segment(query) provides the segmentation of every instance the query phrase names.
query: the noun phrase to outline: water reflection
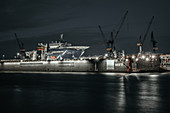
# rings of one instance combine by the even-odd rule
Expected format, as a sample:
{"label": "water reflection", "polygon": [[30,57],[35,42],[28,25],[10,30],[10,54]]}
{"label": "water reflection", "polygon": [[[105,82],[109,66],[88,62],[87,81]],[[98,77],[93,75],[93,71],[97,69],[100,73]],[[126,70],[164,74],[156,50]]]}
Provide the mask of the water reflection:
{"label": "water reflection", "polygon": [[85,113],[130,113],[134,112],[137,113],[152,112],[156,113],[168,111],[169,110],[170,98],[169,99],[170,91],[170,73],[128,73],[130,74],[122,73],[91,73],[87,74],[83,73],[79,74],[75,74],[69,73],[61,74],[55,73],[57,74],[37,74],[33,74],[8,74],[0,75],[0,99],[4,101],[0,103],[0,104],[4,104],[8,108],[9,112],[29,112],[33,113],[54,112],[62,112],[64,113],[69,112],[80,113],[78,112]]}
{"label": "water reflection", "polygon": [[[128,112],[133,111],[141,113],[146,112],[161,112],[160,105],[160,104],[163,99],[161,99],[161,96],[159,91],[160,87],[161,84],[159,84],[160,78],[158,78],[162,76],[162,75],[158,73],[139,73],[130,75],[128,75],[123,79],[124,81],[124,90],[126,102],[125,111]],[[133,106],[133,109],[128,107]]]}
{"label": "water reflection", "polygon": [[[110,92],[110,97],[106,97],[104,98],[109,98],[111,102],[110,103],[109,105],[112,105],[112,111],[113,110],[117,112],[129,112],[127,113],[134,112],[140,113],[147,112],[160,112],[160,101],[161,103],[159,88],[160,87],[158,81],[159,81],[159,77],[162,76],[161,74],[157,73],[133,73],[131,74],[127,74],[121,75],[123,74],[118,75],[121,77],[119,79],[117,78],[119,80],[117,84],[116,83],[118,90],[115,92]],[[113,91],[115,88],[115,83],[114,85],[113,83],[114,87],[112,85]],[[109,87],[107,87],[107,92],[109,89]],[[111,106],[109,106],[109,108],[111,107]]]}

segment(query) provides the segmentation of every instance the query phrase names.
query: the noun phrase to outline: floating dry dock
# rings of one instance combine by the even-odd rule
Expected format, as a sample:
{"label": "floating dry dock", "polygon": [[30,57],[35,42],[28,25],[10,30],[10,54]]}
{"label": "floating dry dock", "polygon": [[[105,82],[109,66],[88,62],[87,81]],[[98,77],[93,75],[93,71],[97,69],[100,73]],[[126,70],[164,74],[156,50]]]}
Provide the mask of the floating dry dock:
{"label": "floating dry dock", "polygon": [[86,58],[67,60],[59,60],[55,61],[49,60],[50,61],[44,60],[38,60],[34,61],[30,60],[1,60],[0,67],[0,71],[33,71],[52,72],[137,72],[156,71],[160,71],[161,68],[160,67],[159,59],[157,60],[146,61],[146,59],[144,60],[143,58],[139,59],[136,62],[136,59],[132,61],[132,59],[126,59],[121,61],[118,59],[103,58],[97,57],[84,57]]}
{"label": "floating dry dock", "polygon": [[110,72],[114,71],[125,72],[127,71],[127,67],[121,62],[116,62],[116,60],[107,59],[94,59],[90,57],[88,57],[89,59],[70,60],[52,61],[37,61],[19,60],[1,60],[0,66],[0,70],[3,71],[42,71],[59,72],[106,72],[106,71]]}

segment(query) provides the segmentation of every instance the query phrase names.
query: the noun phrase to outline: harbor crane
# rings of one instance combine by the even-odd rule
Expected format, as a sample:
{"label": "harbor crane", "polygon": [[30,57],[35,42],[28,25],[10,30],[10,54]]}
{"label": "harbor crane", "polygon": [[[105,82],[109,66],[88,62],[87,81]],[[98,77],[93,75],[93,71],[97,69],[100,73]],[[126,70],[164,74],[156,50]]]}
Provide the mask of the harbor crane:
{"label": "harbor crane", "polygon": [[115,36],[113,36],[113,32],[111,32],[111,35],[109,40],[107,40],[107,38],[105,36],[103,31],[102,30],[101,26],[100,25],[98,26],[100,31],[103,38],[104,43],[108,44],[106,46],[107,49],[106,49],[110,54],[114,54],[112,53],[116,54],[116,48],[114,44],[115,40],[118,36],[118,34],[119,34],[125,20],[127,16],[128,12],[127,10],[126,13],[125,13],[119,26],[117,32],[116,30]]}
{"label": "harbor crane", "polygon": [[21,57],[23,57],[24,59],[25,55],[25,50],[24,45],[22,41],[18,39],[18,37],[16,33],[14,33],[16,39],[20,50]]}
{"label": "harbor crane", "polygon": [[156,45],[158,42],[154,39],[153,30],[151,33],[151,39],[152,45],[152,49],[155,54],[156,50],[158,50],[158,47]]}
{"label": "harbor crane", "polygon": [[153,21],[154,17],[153,15],[146,30],[145,34],[143,38],[143,41],[140,35],[139,42],[138,44],[137,42],[137,46],[139,46],[139,54],[142,54],[143,50],[143,45],[146,39],[148,33]]}

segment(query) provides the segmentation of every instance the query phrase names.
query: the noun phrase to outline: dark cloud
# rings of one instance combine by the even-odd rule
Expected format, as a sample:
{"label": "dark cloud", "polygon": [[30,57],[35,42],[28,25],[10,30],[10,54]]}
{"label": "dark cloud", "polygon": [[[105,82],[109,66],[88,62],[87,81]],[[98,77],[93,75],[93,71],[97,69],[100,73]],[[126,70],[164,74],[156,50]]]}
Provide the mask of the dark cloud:
{"label": "dark cloud", "polygon": [[[143,36],[150,20],[152,16],[156,16],[150,30],[154,31],[155,36],[159,41],[159,46],[162,46],[164,49],[160,49],[163,53],[165,49],[167,50],[170,35],[169,31],[170,21],[170,14],[169,16],[170,9],[168,0],[158,1],[160,0],[110,0],[5,0],[1,1],[0,8],[0,43],[6,43],[10,42],[12,46],[17,46],[15,39],[13,35],[15,32],[18,34],[19,38],[25,41],[25,45],[29,46],[34,44],[35,46],[38,41],[44,41],[56,40],[59,36],[60,33],[64,33],[66,39],[74,44],[85,45],[90,45],[92,53],[101,53],[105,50],[102,38],[99,31],[98,26],[100,23],[105,33],[106,37],[110,38],[110,32],[117,29],[117,27],[120,23],[122,17],[126,10],[130,10],[129,11],[127,18],[120,32],[116,41],[116,46],[121,49],[125,49],[129,52],[136,52],[137,50],[136,44],[139,37],[141,35]],[[1,44],[0,47],[1,50],[10,49],[4,45],[6,44]],[[149,42],[150,33],[148,35],[146,42]],[[97,45],[101,45],[100,47]]]}
{"label": "dark cloud", "polygon": [[[16,0],[14,3],[8,2],[8,5],[5,1],[3,8],[2,6],[1,9],[0,14],[2,15],[1,18],[1,23],[2,27],[0,29],[2,31],[14,29],[30,28],[44,26],[49,24],[58,23],[64,21],[66,21],[70,19],[74,16],[73,12],[69,10],[64,4],[64,2],[56,1],[58,2],[47,2],[42,0],[40,1],[36,1],[22,0],[20,1]],[[63,10],[65,8],[66,8],[68,9]]]}

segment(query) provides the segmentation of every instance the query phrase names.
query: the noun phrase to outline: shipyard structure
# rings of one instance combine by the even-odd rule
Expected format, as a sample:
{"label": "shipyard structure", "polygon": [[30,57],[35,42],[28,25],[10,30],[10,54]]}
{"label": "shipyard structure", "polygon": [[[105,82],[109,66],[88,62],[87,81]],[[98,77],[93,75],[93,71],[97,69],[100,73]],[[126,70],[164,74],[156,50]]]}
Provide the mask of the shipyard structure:
{"label": "shipyard structure", "polygon": [[38,49],[30,51],[26,51],[22,47],[19,54],[18,52],[15,58],[16,59],[4,59],[0,60],[0,71],[31,71],[52,72],[142,72],[155,71],[168,70],[168,69],[164,67],[169,65],[165,64],[165,58],[170,57],[166,55],[162,55],[154,53],[140,52],[136,54],[125,55],[125,52],[122,50],[110,52],[112,51],[109,51],[103,55],[84,57],[83,55],[85,51],[85,50],[89,48],[89,46],[74,46],[63,39],[63,35],[62,33],[59,40],[44,44],[42,43],[38,43],[37,48]]}
{"label": "shipyard structure", "polygon": [[126,67],[124,63],[121,61],[124,61],[124,52],[121,53],[121,57],[117,59],[113,59],[108,56],[108,53],[104,56],[99,56],[83,57],[84,51],[90,47],[88,46],[74,46],[63,39],[63,34],[61,34],[59,40],[44,44],[42,43],[38,43],[37,48],[36,50],[29,51],[25,51],[25,50],[22,46],[20,50],[20,51],[21,52],[16,55],[15,59],[6,59],[0,60],[0,71],[44,71],[65,72],[87,72],[108,71],[126,71]]}

